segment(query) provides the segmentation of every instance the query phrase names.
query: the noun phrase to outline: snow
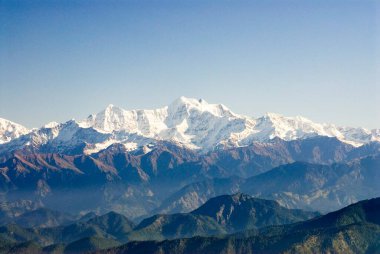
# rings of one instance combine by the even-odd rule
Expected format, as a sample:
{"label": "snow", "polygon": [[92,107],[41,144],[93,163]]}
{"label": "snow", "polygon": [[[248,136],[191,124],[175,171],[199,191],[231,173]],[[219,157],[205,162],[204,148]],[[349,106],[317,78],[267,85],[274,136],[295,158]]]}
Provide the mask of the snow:
{"label": "snow", "polygon": [[50,122],[44,125],[42,128],[53,128],[58,126],[60,124],[57,122],[54,121]]}
{"label": "snow", "polygon": [[0,144],[6,143],[11,141],[11,140],[19,137],[30,132],[27,128],[21,125],[2,118],[0,118]]}
{"label": "snow", "polygon": [[[20,147],[30,144],[37,146],[44,144],[49,144],[59,147],[73,147],[81,143],[86,143],[85,153],[93,153],[106,148],[110,145],[116,143],[123,144],[127,150],[138,149],[158,141],[170,141],[190,149],[198,149],[205,152],[219,148],[245,146],[257,141],[264,142],[277,137],[286,140],[304,139],[318,135],[322,136],[335,137],[344,142],[356,146],[360,146],[372,141],[380,141],[380,129],[370,130],[362,128],[338,127],[332,124],[319,124],[301,116],[287,117],[273,113],[268,113],[261,117],[255,118],[234,113],[222,104],[211,104],[202,99],[180,97],[169,105],[158,109],[142,110],[126,110],[111,104],[102,111],[78,122],[73,120],[60,124],[54,122],[46,125],[42,128],[29,131],[21,126],[4,119],[0,119],[0,142],[12,143],[9,147]],[[21,139],[20,135],[30,133]],[[8,147],[0,147],[0,152]]]}

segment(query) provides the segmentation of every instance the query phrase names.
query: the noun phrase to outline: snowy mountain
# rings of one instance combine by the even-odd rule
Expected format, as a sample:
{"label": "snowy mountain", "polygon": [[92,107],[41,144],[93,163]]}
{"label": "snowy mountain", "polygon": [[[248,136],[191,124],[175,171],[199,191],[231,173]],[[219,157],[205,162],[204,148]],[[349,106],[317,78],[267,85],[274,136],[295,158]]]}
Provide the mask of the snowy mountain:
{"label": "snowy mountain", "polygon": [[286,117],[281,115],[270,113],[258,118],[250,117],[236,114],[221,104],[209,104],[205,100],[180,97],[168,106],[162,108],[150,110],[127,110],[111,105],[101,112],[91,115],[86,119],[77,122],[73,120],[61,124],[53,123],[47,124],[42,128],[34,130],[27,135],[18,137],[29,132],[14,123],[15,128],[9,128],[7,133],[2,126],[0,130],[1,139],[4,144],[0,146],[0,152],[13,150],[28,146],[38,147],[43,150],[52,151],[62,151],[82,147],[84,152],[93,153],[103,149],[114,143],[122,143],[129,150],[134,150],[149,145],[153,145],[158,141],[169,141],[191,149],[198,149],[205,152],[220,148],[246,146],[256,141],[265,142],[277,137],[287,141],[307,138],[315,136],[322,136],[335,137],[344,142],[355,146],[359,146],[374,141],[380,142],[380,129],[372,130],[361,128],[340,127],[330,124],[319,124],[303,117]]}
{"label": "snowy mountain", "polygon": [[19,137],[30,132],[27,128],[21,125],[2,118],[0,118],[0,144],[2,144],[11,141],[11,140]]}

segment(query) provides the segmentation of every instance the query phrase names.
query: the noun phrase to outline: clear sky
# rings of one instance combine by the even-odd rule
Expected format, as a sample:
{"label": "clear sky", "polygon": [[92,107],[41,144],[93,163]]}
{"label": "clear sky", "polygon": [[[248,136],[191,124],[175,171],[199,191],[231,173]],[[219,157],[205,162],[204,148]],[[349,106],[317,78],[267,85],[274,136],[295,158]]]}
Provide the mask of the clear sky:
{"label": "clear sky", "polygon": [[284,0],[241,1],[237,0],[161,1],[57,1],[22,1],[0,0],[0,117],[23,124],[28,127],[38,127],[52,120],[62,122],[72,118],[81,119],[92,113],[100,111],[111,103],[126,109],[162,107],[180,96],[202,98],[211,103],[223,103],[236,113],[258,116],[270,111],[290,116],[302,115],[316,121],[371,128],[380,128],[380,52],[380,14],[379,1],[321,0],[288,1]]}

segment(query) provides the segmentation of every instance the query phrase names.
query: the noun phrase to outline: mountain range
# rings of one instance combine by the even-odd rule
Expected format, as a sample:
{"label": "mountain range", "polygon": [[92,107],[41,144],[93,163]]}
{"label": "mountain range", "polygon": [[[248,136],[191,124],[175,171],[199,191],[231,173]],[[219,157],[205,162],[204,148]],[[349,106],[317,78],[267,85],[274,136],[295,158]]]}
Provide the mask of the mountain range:
{"label": "mountain range", "polygon": [[82,218],[68,225],[44,228],[39,227],[27,228],[12,224],[0,228],[0,253],[54,253],[58,254],[79,253],[233,253],[378,253],[380,245],[380,223],[378,215],[380,208],[380,198],[361,201],[337,211],[322,215],[317,213],[286,209],[274,201],[253,198],[245,194],[239,193],[232,195],[224,195],[213,198],[197,209],[189,213],[166,215],[156,215],[146,219],[136,225],[122,215],[112,212],[99,216],[95,215],[88,219]]}
{"label": "mountain range", "polygon": [[18,210],[28,210],[30,205],[56,210],[77,215],[92,212],[103,213],[115,211],[137,220],[159,213],[178,213],[189,212],[203,204],[209,199],[218,195],[231,194],[241,191],[257,197],[275,200],[287,208],[300,208],[313,211],[329,212],[363,199],[380,196],[380,191],[376,183],[379,179],[378,169],[379,165],[380,144],[376,130],[371,131],[360,128],[344,128],[323,124],[317,124],[301,117],[290,118],[272,114],[257,118],[253,118],[235,114],[222,104],[209,104],[205,101],[181,97],[166,107],[155,110],[136,110],[128,111],[112,106],[81,121],[71,120],[65,123],[50,123],[41,128],[30,130],[5,120],[0,120],[2,143],[0,147],[0,211],[6,215],[2,221],[15,220],[18,214],[9,208],[18,203]]}
{"label": "mountain range", "polygon": [[[40,128],[31,130],[5,119],[0,119],[0,244],[0,253],[72,253],[116,247],[109,250],[112,254],[127,251],[134,253],[170,253],[170,248],[179,253],[187,253],[194,249],[195,253],[211,252],[214,248],[223,253],[240,253],[262,251],[291,253],[296,252],[369,252],[378,249],[378,223],[372,219],[368,206],[378,211],[378,201],[371,200],[346,207],[363,200],[380,197],[380,131],[315,123],[303,117],[286,117],[272,113],[256,118],[236,114],[221,104],[210,104],[203,100],[181,97],[168,106],[153,110],[126,110],[110,105],[104,110],[81,121],[72,120],[62,123],[51,122]],[[337,224],[327,225],[332,212],[343,208]],[[314,217],[317,222],[304,222]]]}
{"label": "mountain range", "polygon": [[247,231],[240,233],[226,236],[212,237],[196,237],[162,241],[160,242],[153,241],[131,242],[119,247],[109,249],[105,251],[98,251],[95,253],[113,253],[111,254],[132,253],[136,254],[145,253],[158,253],[162,254],[169,253],[177,253],[181,254],[190,253],[194,254],[199,253],[208,253],[212,254],[223,253],[239,254],[250,253],[379,253],[380,249],[380,222],[378,214],[380,209],[380,198],[377,198],[360,202],[331,213],[309,220],[288,225],[265,227],[257,231]]}
{"label": "mountain range", "polygon": [[159,141],[169,141],[188,148],[206,152],[222,148],[242,147],[257,142],[265,142],[277,137],[287,141],[319,136],[335,137],[343,142],[357,147],[375,141],[380,141],[380,129],[368,130],[364,128],[338,127],[332,124],[320,124],[303,117],[287,117],[272,113],[257,118],[236,114],[221,104],[209,104],[205,100],[180,97],[169,105],[162,108],[151,110],[127,110],[111,105],[104,110],[85,119],[80,121],[71,120],[64,123],[51,122],[41,128],[29,130],[22,126],[0,118],[0,154],[24,148],[35,149],[46,152],[54,152],[75,153],[82,152],[89,154],[97,152],[113,144],[118,143],[122,144],[130,151],[142,148],[148,149]]}
{"label": "mountain range", "polygon": [[[30,201],[41,206],[74,214],[95,211],[101,212],[116,211],[125,214],[131,219],[160,212],[170,213],[191,211],[213,196],[243,191],[258,197],[273,199],[289,208],[301,208],[310,210],[331,211],[360,200],[378,196],[380,191],[376,183],[379,178],[379,147],[373,144],[356,148],[341,142],[337,139],[324,137],[316,137],[309,139],[291,141],[273,140],[268,143],[257,143],[247,147],[219,150],[205,154],[200,154],[188,149],[170,144],[158,144],[147,153],[129,152],[121,145],[115,144],[95,154],[68,155],[59,153],[49,153],[17,151],[0,163],[0,191],[3,204],[9,204],[21,200]],[[252,183],[258,186],[263,186],[262,190],[254,187]],[[265,186],[273,186],[272,190]]]}
{"label": "mountain range", "polygon": [[[110,212],[101,216],[93,215],[89,218],[82,217],[70,222],[66,221],[60,225],[48,226],[41,221],[41,225],[36,225],[36,220],[28,213],[23,216],[23,220],[0,227],[0,238],[12,245],[31,241],[46,248],[54,249],[59,245],[64,245],[66,251],[81,242],[86,242],[97,239],[106,243],[107,247],[113,244],[119,244],[136,240],[161,240],[187,237],[220,235],[248,230],[255,230],[268,226],[292,223],[316,217],[320,213],[284,208],[274,201],[254,198],[242,193],[231,195],[225,195],[213,198],[197,209],[189,213],[167,214],[158,214],[143,220],[136,225],[123,215],[114,212]],[[58,212],[40,209],[33,213],[38,214],[47,221],[55,220],[63,215]],[[74,249],[78,251],[78,246]],[[31,223],[35,225],[30,227]]]}

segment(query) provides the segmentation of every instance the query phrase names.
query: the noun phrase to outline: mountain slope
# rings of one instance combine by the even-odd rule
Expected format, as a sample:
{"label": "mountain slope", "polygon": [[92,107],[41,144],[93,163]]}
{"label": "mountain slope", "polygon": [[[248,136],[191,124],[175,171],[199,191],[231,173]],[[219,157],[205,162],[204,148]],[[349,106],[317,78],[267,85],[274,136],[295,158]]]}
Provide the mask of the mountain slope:
{"label": "mountain slope", "polygon": [[244,194],[239,193],[232,195],[224,195],[213,198],[209,200],[203,205],[190,213],[162,215],[156,215],[149,218],[145,219],[138,225],[134,229],[128,236],[128,240],[160,240],[184,237],[190,237],[198,235],[202,236],[211,235],[217,235],[251,229],[255,229],[266,226],[291,223],[312,218],[320,214],[317,213],[306,212],[299,210],[291,210],[280,206],[274,201],[253,198]]}
{"label": "mountain slope", "polygon": [[124,240],[127,233],[131,231],[132,231],[135,226],[134,223],[124,216],[121,215],[114,212],[110,212],[106,214],[101,216],[96,216],[86,222],[87,225],[96,226],[96,227],[117,239],[122,240]]}
{"label": "mountain slope", "polygon": [[[284,142],[286,141],[275,140],[262,146],[255,144],[251,146],[220,151],[209,154],[207,161],[220,167],[228,172],[234,172],[241,176],[248,175],[252,172],[262,171],[269,165],[273,165],[274,169],[247,179],[236,177],[209,179],[189,184],[166,198],[155,212],[173,213],[178,212],[188,212],[198,207],[211,198],[219,195],[235,193],[240,191],[259,197],[276,200],[283,205],[289,208],[300,208],[311,210],[333,211],[362,199],[371,198],[380,195],[380,191],[377,182],[380,178],[379,172],[380,164],[377,148],[364,147],[346,150],[347,147],[337,140],[330,138],[320,137],[310,139]],[[342,162],[366,154],[370,155],[344,163]],[[326,156],[316,152],[318,150],[326,152]],[[335,160],[340,163],[330,164],[329,162]],[[281,160],[287,161],[281,166]]]}
{"label": "mountain slope", "polygon": [[242,193],[238,193],[233,195],[224,195],[213,198],[209,200],[203,205],[190,213],[194,214],[208,216],[216,220],[218,223],[226,228],[228,232],[234,232],[264,227],[265,226],[287,224],[312,218],[320,214],[317,213],[290,209],[282,207],[274,201],[254,198],[248,195]]}
{"label": "mountain slope", "polygon": [[160,240],[194,236],[198,235],[203,236],[224,234],[226,233],[225,229],[214,220],[208,216],[197,215],[193,214],[174,214],[170,215],[156,215],[146,219],[136,226],[132,232],[128,234],[128,240]]}
{"label": "mountain slope", "polygon": [[[380,198],[366,200],[329,214],[307,221],[289,225],[263,228],[260,232],[256,231],[222,237],[196,237],[184,239],[180,239],[158,242],[146,241],[148,242],[130,242],[125,245],[108,250],[107,253],[130,253],[134,254],[145,253],[159,254],[172,253],[184,254],[189,253],[195,254],[200,253],[232,253],[236,254],[251,253],[378,253],[380,250],[380,226],[378,216],[380,209]],[[102,250],[95,253],[105,253]]]}
{"label": "mountain slope", "polygon": [[[357,148],[346,144],[334,138],[322,137],[314,137],[308,139],[289,141],[274,139],[265,143],[255,143],[249,146],[215,151],[204,154],[166,142],[157,143],[154,147],[146,147],[145,151],[140,150],[129,151],[121,144],[114,144],[99,152],[89,155],[70,155],[59,153],[46,153],[35,151],[15,151],[0,164],[0,190],[9,202],[21,199],[30,200],[47,208],[75,214],[82,212],[97,211],[103,213],[113,210],[124,214],[132,219],[157,213],[189,212],[201,205],[210,198],[218,195],[235,193],[239,191],[246,192],[259,197],[274,199],[290,208],[301,208],[315,210],[322,208],[329,212],[361,199],[377,196],[377,182],[376,168],[380,163],[377,159],[359,160],[355,158],[371,155],[367,158],[376,158],[376,154],[380,154],[378,145],[370,144]],[[314,178],[328,182],[323,185],[330,195],[318,192],[316,186],[300,184],[308,190],[307,196],[301,196],[300,188],[293,191],[286,186],[280,190],[281,183],[274,185],[273,191],[268,189],[272,180],[270,174],[251,179],[255,184],[243,184],[243,178],[257,175],[284,164],[292,163],[296,160],[319,164],[313,170]],[[291,181],[286,175],[293,175],[291,168],[301,164],[305,167],[310,164],[297,163],[282,167],[290,168],[272,179]],[[308,176],[307,170],[300,170],[298,177],[298,182]],[[351,177],[355,183],[356,193],[348,184]],[[338,165],[330,166],[331,162],[342,162]],[[261,190],[254,187],[264,185]],[[349,165],[345,162],[354,159]],[[334,173],[335,167],[340,169]],[[342,186],[348,189],[343,191]],[[224,179],[220,181],[213,178]]]}
{"label": "mountain slope", "polygon": [[72,254],[81,253],[88,253],[93,251],[111,248],[120,245],[120,243],[119,242],[112,239],[109,239],[97,237],[88,237],[76,241],[71,243],[66,246],[65,246],[63,254],[64,253]]}
{"label": "mountain slope", "polygon": [[234,176],[227,178],[219,178],[207,179],[203,181],[199,182],[192,183],[187,185],[164,200],[158,208],[154,210],[154,213],[166,213],[185,213],[194,210],[202,205],[211,198],[222,195],[227,194],[231,194],[239,192],[241,183],[244,183],[244,179],[236,176]]}
{"label": "mountain slope", "polygon": [[11,224],[0,227],[0,238],[5,240],[5,242],[16,243],[32,241],[40,244],[43,246],[60,243],[64,243],[67,244],[85,238],[90,238],[94,237],[99,238],[105,238],[123,242],[127,239],[127,235],[133,228],[135,225],[124,216],[113,212],[112,212],[99,216],[97,216],[85,222],[81,221],[75,222],[71,224],[53,227],[42,227],[24,228],[19,225]]}
{"label": "mountain slope", "polygon": [[378,179],[380,179],[380,156],[378,155],[355,160],[349,163],[338,163],[330,165],[323,165],[300,162],[280,166],[260,175],[249,178],[242,186],[241,190],[254,196],[276,200],[286,207],[296,207],[306,209],[317,209],[321,211],[329,211],[340,208],[343,204],[347,205],[369,197],[375,197],[380,195],[380,188],[378,184]]}
{"label": "mountain slope", "polygon": [[39,230],[39,234],[49,236],[53,239],[52,243],[69,243],[83,238],[92,237],[110,238],[119,241],[125,241],[127,233],[131,231],[134,226],[135,225],[124,216],[113,212],[111,212],[100,216],[97,216],[85,222],[78,222],[65,226],[42,229]]}

